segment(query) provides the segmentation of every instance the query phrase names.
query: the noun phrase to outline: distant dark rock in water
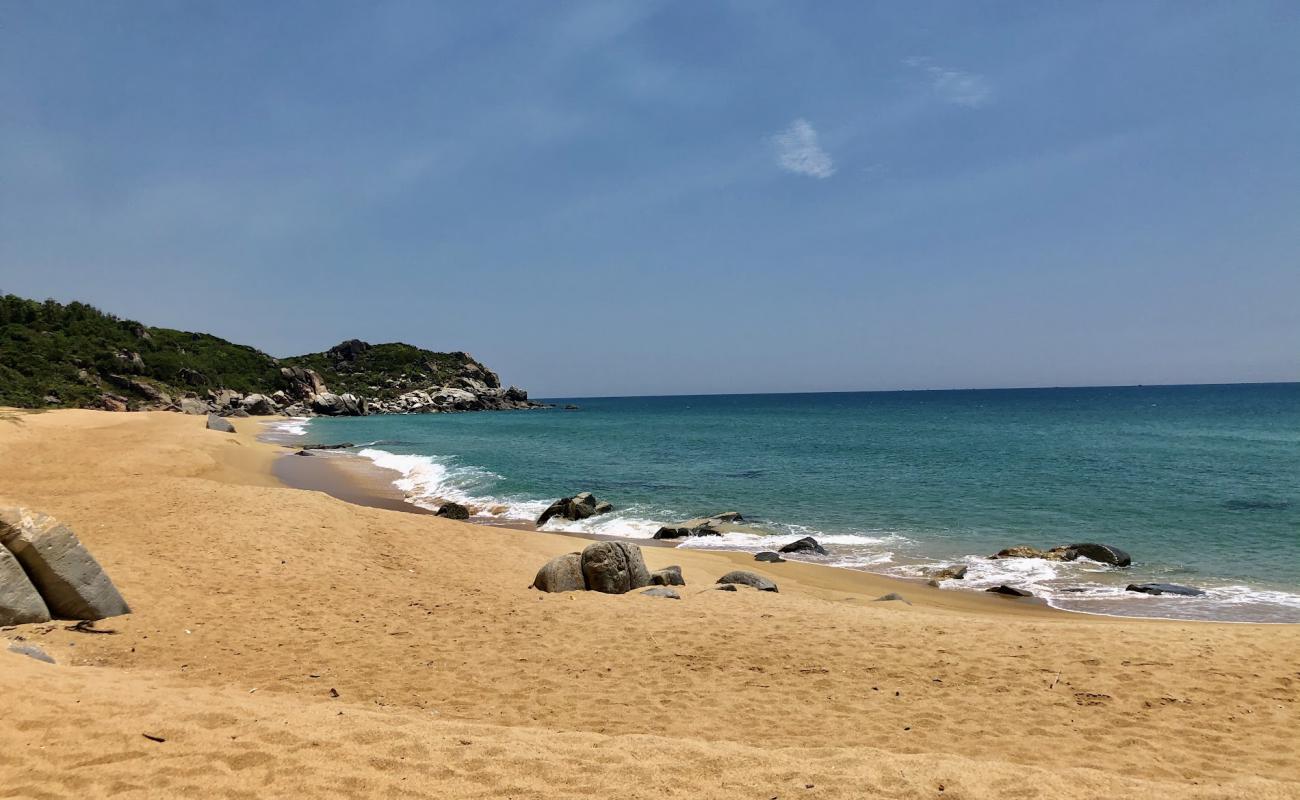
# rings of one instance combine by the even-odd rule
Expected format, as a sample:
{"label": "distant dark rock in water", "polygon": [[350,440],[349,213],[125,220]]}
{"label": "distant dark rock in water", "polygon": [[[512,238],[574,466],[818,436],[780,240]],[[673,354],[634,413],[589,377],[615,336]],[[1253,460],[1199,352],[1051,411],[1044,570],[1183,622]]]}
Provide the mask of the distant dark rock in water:
{"label": "distant dark rock in water", "polygon": [[1056,548],[1046,551],[1027,545],[1018,545],[1001,550],[989,558],[994,559],[1017,558],[1035,558],[1058,561],[1065,561],[1072,560],[1078,555],[1069,552],[1067,548]]}
{"label": "distant dark rock in water", "polygon": [[644,596],[655,597],[669,599],[681,599],[680,595],[674,590],[661,586],[655,586],[640,593]]}
{"label": "distant dark rock in water", "polygon": [[304,449],[298,451],[293,455],[300,456],[311,456],[314,454],[309,451]]}
{"label": "distant dark rock in water", "polygon": [[576,411],[581,410],[579,406],[571,404],[566,404],[563,408],[563,410],[568,411]]}
{"label": "distant dark rock in water", "polygon": [[207,418],[206,425],[208,429],[220,432],[235,433],[236,431],[233,425],[225,419],[214,414],[210,413]]}
{"label": "distant dark rock in water", "polygon": [[822,546],[812,537],[805,537],[785,545],[778,550],[782,553],[792,553],[811,552],[820,555],[827,555],[828,551]]}
{"label": "distant dark rock in water", "polygon": [[1144,584],[1129,584],[1125,590],[1158,596],[1168,594],[1183,596],[1202,596],[1206,592],[1197,588],[1175,584],[1159,583],[1148,583]]}
{"label": "distant dark rock in water", "polygon": [[768,578],[748,571],[737,570],[727,573],[718,579],[717,584],[737,584],[750,586],[760,591],[779,592],[777,585]]}
{"label": "distant dark rock in water", "polygon": [[[661,526],[651,538],[658,540],[666,540],[691,537],[693,533],[692,529],[682,526]],[[715,531],[713,535],[718,535]]]}
{"label": "distant dark rock in water", "polygon": [[307,444],[299,446],[304,450],[325,450],[346,449],[355,447],[354,443],[348,442],[334,444]]}
{"label": "distant dark rock in water", "polygon": [[912,605],[913,604],[900,594],[891,592],[875,599],[875,602],[888,601],[900,601],[908,605]]}
{"label": "distant dark rock in water", "polygon": [[1070,544],[1068,548],[1076,553],[1076,557],[1083,557],[1097,562],[1120,567],[1126,567],[1131,565],[1131,559],[1128,553],[1116,547],[1104,544],[1090,543]]}
{"label": "distant dark rock in water", "polygon": [[999,594],[1016,597],[1033,597],[1032,593],[1027,591],[1006,585],[999,586],[986,589],[986,592]]}
{"label": "distant dark rock in water", "polygon": [[435,514],[436,516],[456,520],[467,520],[470,516],[469,510],[464,506],[460,504],[452,502],[446,502],[441,505]]}
{"label": "distant dark rock in water", "polygon": [[755,560],[760,562],[777,563],[785,563],[786,559],[782,558],[779,553],[769,551],[765,551],[756,554],[754,557]]}
{"label": "distant dark rock in water", "polygon": [[1290,508],[1292,503],[1286,500],[1264,499],[1229,499],[1222,504],[1225,509],[1237,511],[1268,510],[1285,510]]}
{"label": "distant dark rock in water", "polygon": [[676,565],[672,565],[651,573],[650,578],[651,585],[662,586],[679,586],[686,585],[682,574],[681,567]]}
{"label": "distant dark rock in water", "polygon": [[539,528],[552,518],[557,516],[567,520],[577,521],[596,515],[607,513],[613,510],[612,504],[598,500],[589,492],[582,492],[571,497],[561,498],[550,505],[537,519],[536,524]]}

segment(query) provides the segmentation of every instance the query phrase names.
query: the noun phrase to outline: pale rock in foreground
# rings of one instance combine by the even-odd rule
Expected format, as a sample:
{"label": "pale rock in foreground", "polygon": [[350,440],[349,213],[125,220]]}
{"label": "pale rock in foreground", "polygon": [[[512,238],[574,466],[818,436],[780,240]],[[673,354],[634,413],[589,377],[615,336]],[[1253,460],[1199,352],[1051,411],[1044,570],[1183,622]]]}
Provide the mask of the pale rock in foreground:
{"label": "pale rock in foreground", "polygon": [[716,583],[726,585],[746,585],[762,591],[779,592],[777,585],[771,580],[755,573],[741,570],[737,570],[728,573],[719,578]]}
{"label": "pale rock in foreground", "polygon": [[235,428],[229,421],[213,413],[209,413],[207,419],[206,428],[213,430],[228,433],[236,433]]}
{"label": "pale rock in foreground", "polygon": [[0,626],[16,625],[49,621],[51,617],[48,607],[14,555],[0,545]]}
{"label": "pale rock in foreground", "polygon": [[559,556],[546,563],[538,572],[531,587],[546,592],[582,591],[587,589],[582,569],[581,553],[572,553]]}
{"label": "pale rock in foreground", "polygon": [[96,620],[128,613],[130,609],[102,568],[70,529],[50,516],[24,508],[0,508],[0,541],[15,557],[40,593],[52,615],[74,619]]}
{"label": "pale rock in foreground", "polygon": [[581,553],[581,568],[588,589],[604,593],[619,594],[650,585],[651,577],[645,564],[639,547],[621,542],[596,542],[586,547]]}

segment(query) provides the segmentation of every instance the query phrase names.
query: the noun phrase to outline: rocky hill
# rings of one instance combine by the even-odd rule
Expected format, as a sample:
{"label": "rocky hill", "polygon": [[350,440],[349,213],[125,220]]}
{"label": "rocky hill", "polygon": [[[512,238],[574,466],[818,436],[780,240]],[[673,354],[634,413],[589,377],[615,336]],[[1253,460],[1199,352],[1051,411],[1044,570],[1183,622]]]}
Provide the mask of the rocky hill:
{"label": "rocky hill", "polygon": [[372,345],[358,340],[346,341],[327,351],[283,359],[209,335],[152,327],[116,317],[82,303],[39,302],[5,294],[0,297],[0,405],[24,407],[89,407],[123,411],[166,408],[192,413],[345,415],[537,408],[520,388],[502,388],[497,375],[465,352],[439,353],[400,343]]}

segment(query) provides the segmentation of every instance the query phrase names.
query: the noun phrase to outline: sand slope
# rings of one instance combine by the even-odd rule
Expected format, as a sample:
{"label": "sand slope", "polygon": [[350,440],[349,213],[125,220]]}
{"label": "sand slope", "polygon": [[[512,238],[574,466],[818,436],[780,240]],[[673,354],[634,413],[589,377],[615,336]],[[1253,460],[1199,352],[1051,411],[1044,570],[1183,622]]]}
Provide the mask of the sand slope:
{"label": "sand slope", "polygon": [[[567,537],[481,527],[347,504],[321,494],[280,488],[268,474],[272,448],[252,441],[249,421],[237,438],[203,430],[202,418],[69,411],[30,415],[0,414],[0,500],[38,507],[70,523],[113,577],[136,613],[103,623],[116,635],[77,634],[61,623],[0,630],[0,797],[910,797],[1123,797],[1175,791],[1183,797],[1294,797],[1300,794],[1296,709],[1300,688],[1300,627],[1120,621],[1074,616],[999,598],[905,586],[912,607],[870,599],[900,585],[887,579],[798,564],[760,565],[781,584],[781,594],[702,592],[718,575],[750,560],[731,554],[645,549],[650,566],[681,563],[688,582],[682,601],[588,594],[542,595],[527,588],[540,562],[583,544]],[[17,637],[45,648],[59,663],[54,667],[3,650]]]}

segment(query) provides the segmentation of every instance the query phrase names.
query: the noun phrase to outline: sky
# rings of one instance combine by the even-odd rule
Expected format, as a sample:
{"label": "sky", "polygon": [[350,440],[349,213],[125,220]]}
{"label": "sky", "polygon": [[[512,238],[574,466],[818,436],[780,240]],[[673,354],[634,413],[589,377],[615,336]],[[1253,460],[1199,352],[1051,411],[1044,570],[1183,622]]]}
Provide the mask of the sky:
{"label": "sky", "polygon": [[0,0],[0,292],[83,302],[153,325],[206,331],[286,357],[354,338],[470,352],[536,397],[1300,380],[1300,3],[1294,2],[669,2],[85,2]]}

